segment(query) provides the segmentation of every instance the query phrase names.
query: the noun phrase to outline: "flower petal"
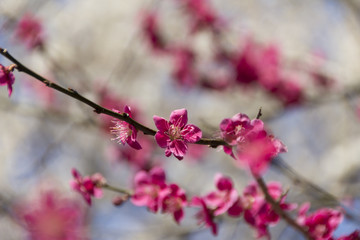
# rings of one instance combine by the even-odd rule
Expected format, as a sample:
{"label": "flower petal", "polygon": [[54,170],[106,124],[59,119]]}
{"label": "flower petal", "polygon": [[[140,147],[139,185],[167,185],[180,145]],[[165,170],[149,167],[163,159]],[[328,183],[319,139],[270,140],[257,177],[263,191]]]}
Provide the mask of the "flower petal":
{"label": "flower petal", "polygon": [[186,125],[181,131],[181,134],[185,141],[192,143],[196,142],[201,139],[202,135],[202,131],[196,126],[192,124],[188,124],[190,125]]}
{"label": "flower petal", "polygon": [[158,145],[162,148],[163,148],[167,147],[169,139],[169,137],[162,132],[161,133],[160,131],[155,134],[155,139]]}
{"label": "flower petal", "polygon": [[169,127],[169,125],[166,119],[163,118],[155,115],[153,117],[154,122],[156,126],[160,132],[164,132],[168,131]]}
{"label": "flower petal", "polygon": [[185,126],[188,120],[187,115],[187,110],[185,109],[179,109],[175,110],[171,113],[169,123],[181,128]]}

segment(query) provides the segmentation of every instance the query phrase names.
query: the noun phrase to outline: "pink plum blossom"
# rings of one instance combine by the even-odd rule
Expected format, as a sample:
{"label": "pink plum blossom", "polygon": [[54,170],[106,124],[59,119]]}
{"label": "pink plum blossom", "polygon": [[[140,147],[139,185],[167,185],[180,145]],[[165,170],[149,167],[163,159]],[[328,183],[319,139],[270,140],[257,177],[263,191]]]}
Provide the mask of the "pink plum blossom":
{"label": "pink plum blossom", "polygon": [[[286,146],[279,140],[273,136],[268,134],[264,127],[264,123],[258,119],[250,120],[248,116],[241,113],[239,113],[231,118],[225,119],[220,123],[220,129],[222,138],[230,145],[228,146],[224,146],[224,152],[237,160],[241,166],[249,169],[254,176],[259,176],[264,173],[272,159],[274,157],[280,153],[287,151]],[[235,148],[235,155],[233,152],[233,148]]]}
{"label": "pink plum blossom", "polygon": [[158,131],[155,136],[156,141],[161,148],[165,148],[165,154],[168,158],[172,154],[180,160],[182,160],[187,150],[187,143],[194,143],[201,139],[202,133],[200,129],[196,126],[191,124],[187,124],[188,119],[187,116],[187,109],[179,109],[173,111],[170,116],[170,120],[168,121],[161,117],[155,115],[153,118]]}
{"label": "pink plum blossom", "polygon": [[[137,135],[137,130],[135,127],[128,123],[124,121],[118,120],[114,120],[115,125],[116,126],[112,127],[111,133],[116,135],[116,138],[112,139],[118,141],[118,143],[124,144],[126,143],[133,148],[138,150],[142,148],[141,146],[136,139]],[[131,119],[131,110],[129,106],[125,106],[124,111]],[[117,110],[113,110],[113,111],[118,112]]]}
{"label": "pink plum blossom", "polygon": [[91,197],[101,198],[103,196],[103,192],[102,191],[101,186],[106,182],[105,179],[101,174],[97,173],[91,176],[87,176],[83,177],[77,170],[73,168],[72,170],[72,174],[74,178],[75,179],[70,182],[72,189],[80,193],[88,204],[91,205]]}
{"label": "pink plum blossom", "polygon": [[42,24],[39,19],[35,18],[36,17],[32,15],[28,13],[29,14],[26,14],[19,20],[16,31],[16,37],[26,45],[28,49],[33,49],[36,47],[43,45],[44,41],[44,37],[43,28]]}
{"label": "pink plum blossom", "polygon": [[165,213],[169,213],[173,214],[174,219],[179,225],[180,221],[184,218],[184,213],[183,209],[186,205],[187,207],[187,202],[186,198],[185,191],[175,184],[170,184],[169,186],[160,193],[161,197],[161,204],[162,212]]}
{"label": "pink plum blossom", "polygon": [[159,208],[161,199],[160,192],[168,187],[165,182],[165,173],[163,169],[159,167],[154,167],[148,172],[142,170],[136,173],[134,180],[134,193],[131,198],[132,203],[137,206],[147,206],[149,210],[153,212],[157,212]]}
{"label": "pink plum blossom", "polygon": [[[235,204],[239,204],[239,196],[237,192],[233,187],[233,184],[230,178],[226,177],[219,173],[215,177],[215,183],[217,190],[212,192],[208,194],[203,198],[207,206],[213,209],[215,209],[212,215],[216,216],[220,215],[230,210],[235,210],[235,207],[231,209]],[[241,208],[239,212],[235,213],[234,211],[230,212],[231,217],[237,215],[235,214],[241,215]]]}
{"label": "pink plum blossom", "polygon": [[27,201],[16,207],[16,212],[19,218],[29,235],[27,239],[46,240],[83,240],[87,239],[85,229],[85,212],[78,202],[61,196],[54,191],[49,190],[41,193],[38,200],[34,201]]}
{"label": "pink plum blossom", "polygon": [[300,225],[304,226],[309,233],[314,239],[319,240],[327,240],[331,238],[333,233],[338,226],[343,220],[343,214],[338,210],[327,208],[323,208],[316,211],[310,214],[307,213],[310,207],[310,203],[305,203],[299,208],[299,212],[297,220]]}
{"label": "pink plum blossom", "polygon": [[200,211],[197,213],[195,217],[198,219],[198,224],[205,224],[206,227],[211,228],[213,235],[217,235],[217,226],[215,222],[214,223],[214,218],[213,211],[209,209],[205,202],[203,198],[199,197],[193,197],[191,202],[191,206],[194,206],[201,207]]}
{"label": "pink plum blossom", "polygon": [[0,64],[0,86],[5,85],[7,85],[9,98],[11,95],[13,90],[12,85],[14,84],[15,80],[15,78],[12,72],[9,68],[10,67],[6,67]]}

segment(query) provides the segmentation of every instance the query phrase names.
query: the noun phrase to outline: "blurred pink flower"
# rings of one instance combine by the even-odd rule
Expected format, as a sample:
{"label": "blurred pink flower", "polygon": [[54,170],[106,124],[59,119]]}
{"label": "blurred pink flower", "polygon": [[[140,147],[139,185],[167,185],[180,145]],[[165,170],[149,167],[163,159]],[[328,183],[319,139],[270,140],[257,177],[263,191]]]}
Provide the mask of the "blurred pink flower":
{"label": "blurred pink flower", "polygon": [[172,76],[175,80],[178,85],[185,88],[190,88],[196,85],[199,77],[195,67],[195,63],[196,57],[195,52],[191,49],[187,47],[177,47],[173,49],[172,49],[171,53],[174,61],[173,66]]}
{"label": "blurred pink flower", "polygon": [[4,66],[0,64],[0,86],[5,85],[7,85],[9,98],[11,95],[13,90],[12,85],[14,84],[15,80],[15,78],[12,72],[9,68]]}
{"label": "blurred pink flower", "polygon": [[91,197],[101,198],[103,194],[101,187],[106,181],[104,177],[101,174],[97,173],[91,176],[91,177],[87,176],[83,177],[81,175],[77,170],[73,168],[72,170],[72,174],[74,178],[75,179],[70,181],[70,185],[72,189],[80,193],[88,204],[91,205]]}
{"label": "blurred pink flower", "polygon": [[[226,177],[225,178],[222,174],[218,173],[215,177],[215,184],[217,188],[217,190],[210,193],[206,195],[203,199],[208,207],[214,209],[213,213],[214,217],[222,214],[228,211],[234,204],[238,203],[239,197],[237,191],[233,188],[233,184],[230,178]],[[235,215],[233,211],[231,215],[231,217]],[[240,213],[237,213],[240,215],[241,211]]]}
{"label": "blurred pink flower", "polygon": [[297,220],[300,225],[304,226],[313,238],[317,240],[327,240],[331,238],[333,233],[338,226],[343,220],[343,214],[338,210],[327,208],[323,208],[316,211],[310,214],[307,213],[310,207],[310,203],[305,203],[299,208],[299,212]]}
{"label": "blurred pink flower", "polygon": [[196,126],[191,124],[187,124],[188,119],[187,116],[187,109],[179,109],[173,111],[170,116],[170,120],[168,121],[161,117],[155,115],[153,118],[158,131],[155,136],[156,141],[161,148],[166,148],[165,154],[168,158],[172,154],[180,160],[182,160],[187,150],[187,143],[194,143],[198,141],[202,137],[202,133],[200,129]]}
{"label": "blurred pink flower", "polygon": [[203,198],[199,197],[193,197],[191,202],[190,205],[193,206],[201,207],[200,211],[194,216],[198,219],[198,224],[205,224],[205,226],[211,228],[213,235],[217,235],[217,226],[215,222],[214,223],[214,218],[213,211],[209,209],[205,202]]}
{"label": "blurred pink flower", "polygon": [[160,192],[161,200],[161,204],[162,212],[165,213],[169,213],[173,214],[174,220],[179,224],[181,220],[182,220],[184,216],[184,212],[183,207],[187,206],[187,202],[186,198],[185,191],[175,184],[171,184],[164,189]]}
{"label": "blurred pink flower", "polygon": [[141,29],[144,36],[149,43],[152,49],[153,50],[161,53],[167,51],[165,42],[159,27],[158,16],[157,12],[153,11],[143,11],[142,14]]}
{"label": "blurred pink flower", "polygon": [[53,191],[47,191],[41,193],[38,201],[26,202],[17,207],[16,212],[23,223],[23,225],[29,234],[29,239],[44,240],[86,240],[85,219],[85,214],[83,209],[78,202],[71,199],[64,198],[55,192]]}
{"label": "blurred pink flower", "polygon": [[153,212],[157,212],[159,208],[160,204],[160,192],[166,188],[167,186],[165,182],[165,173],[163,169],[159,167],[154,167],[148,172],[142,170],[136,173],[134,180],[134,193],[131,198],[132,203],[137,206],[147,206],[149,210]]}
{"label": "blurred pink flower", "polygon": [[[142,148],[141,146],[136,139],[137,135],[137,129],[133,126],[127,122],[116,119],[117,120],[114,120],[115,125],[116,126],[112,127],[111,133],[117,135],[115,136],[117,137],[112,139],[118,141],[118,143],[124,144],[126,143],[133,148],[138,150]],[[131,112],[131,110],[129,106],[125,106],[124,111],[125,113],[129,115],[130,119],[132,117]],[[120,112],[114,109],[112,110],[115,112],[120,113]]]}
{"label": "blurred pink flower", "polygon": [[43,27],[41,21],[31,14],[27,13],[19,20],[15,34],[16,38],[23,42],[27,47],[29,49],[33,49],[44,44],[44,38]]}

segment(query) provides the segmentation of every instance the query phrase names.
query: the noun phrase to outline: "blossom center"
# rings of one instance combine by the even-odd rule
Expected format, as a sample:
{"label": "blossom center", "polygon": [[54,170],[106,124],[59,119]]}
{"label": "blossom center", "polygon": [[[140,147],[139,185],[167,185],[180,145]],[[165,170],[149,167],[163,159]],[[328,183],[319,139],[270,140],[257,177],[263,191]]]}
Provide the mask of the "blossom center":
{"label": "blossom center", "polygon": [[171,140],[182,139],[181,130],[179,127],[172,125],[170,125],[168,133],[168,135]]}

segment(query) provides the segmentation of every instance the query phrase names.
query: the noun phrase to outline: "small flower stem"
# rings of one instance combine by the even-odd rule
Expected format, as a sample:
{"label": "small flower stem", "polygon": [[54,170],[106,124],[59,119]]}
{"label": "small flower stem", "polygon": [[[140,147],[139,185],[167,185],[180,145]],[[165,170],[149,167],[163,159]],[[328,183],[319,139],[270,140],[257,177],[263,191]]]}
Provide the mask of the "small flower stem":
{"label": "small flower stem", "polygon": [[104,183],[103,185],[102,183],[102,188],[110,190],[116,192],[130,196],[132,195],[131,191],[124,189],[115,187],[110,185],[106,183]]}
{"label": "small flower stem", "polygon": [[284,211],[281,208],[278,202],[270,196],[266,185],[264,181],[261,177],[258,177],[254,176],[265,197],[266,201],[270,204],[275,212],[284,220],[291,226],[303,234],[306,239],[311,240],[315,240],[315,239],[311,237],[308,231],[301,226],[290,216]]}
{"label": "small flower stem", "polygon": [[[131,118],[126,113],[120,114],[103,107],[79,94],[77,91],[71,88],[66,89],[59,85],[43,77],[30,69],[24,65],[11,55],[6,49],[0,48],[0,54],[2,55],[15,64],[17,66],[13,66],[20,72],[23,72],[29,75],[43,83],[48,87],[52,88],[81,102],[93,108],[95,113],[108,115],[118,119],[126,122],[134,126],[138,130],[142,132],[146,135],[150,135],[154,136],[158,132],[146,126],[145,126]],[[209,146],[214,148],[221,145],[229,145],[221,139],[207,139],[203,138],[194,144],[206,145],[210,145]]]}

